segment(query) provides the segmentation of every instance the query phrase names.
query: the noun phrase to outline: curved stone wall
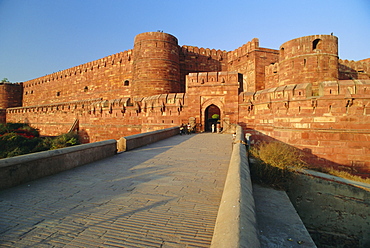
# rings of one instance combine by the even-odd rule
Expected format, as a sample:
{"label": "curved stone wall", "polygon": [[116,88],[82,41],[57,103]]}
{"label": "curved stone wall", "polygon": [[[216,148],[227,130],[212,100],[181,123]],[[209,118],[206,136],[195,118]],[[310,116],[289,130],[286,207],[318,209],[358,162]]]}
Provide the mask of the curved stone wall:
{"label": "curved stone wall", "polygon": [[334,80],[338,80],[338,37],[331,35],[312,35],[294,39],[285,43],[280,46],[279,65],[279,86],[297,83],[312,83],[314,87],[321,81]]}
{"label": "curved stone wall", "polygon": [[169,93],[180,92],[180,81],[179,49],[177,38],[169,34],[160,32],[149,32],[136,35],[134,43],[134,64],[133,68],[134,74],[133,90],[132,94],[135,96],[146,96]]}

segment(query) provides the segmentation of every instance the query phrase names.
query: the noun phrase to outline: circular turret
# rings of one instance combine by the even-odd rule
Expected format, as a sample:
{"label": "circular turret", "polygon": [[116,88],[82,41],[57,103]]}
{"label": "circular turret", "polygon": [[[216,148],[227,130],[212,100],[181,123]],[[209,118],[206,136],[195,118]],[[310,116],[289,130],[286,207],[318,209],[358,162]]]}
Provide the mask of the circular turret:
{"label": "circular turret", "polygon": [[338,37],[331,35],[312,35],[291,40],[280,46],[279,65],[279,84],[284,85],[300,83],[312,83],[315,88],[320,81],[334,80],[338,80]]}
{"label": "circular turret", "polygon": [[18,107],[22,106],[22,94],[23,90],[22,85],[21,83],[0,83],[0,109],[4,109],[14,107]]}
{"label": "circular turret", "polygon": [[134,72],[132,96],[147,96],[170,93],[180,92],[180,78],[179,49],[177,37],[162,32],[149,32],[140,34],[135,37],[133,55]]}

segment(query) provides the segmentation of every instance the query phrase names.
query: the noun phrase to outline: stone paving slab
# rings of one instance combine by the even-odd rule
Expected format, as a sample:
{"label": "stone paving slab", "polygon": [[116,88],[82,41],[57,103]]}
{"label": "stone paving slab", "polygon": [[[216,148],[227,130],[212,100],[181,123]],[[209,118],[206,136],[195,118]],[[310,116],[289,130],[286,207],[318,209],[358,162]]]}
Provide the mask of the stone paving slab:
{"label": "stone paving slab", "polygon": [[173,137],[138,149],[119,154],[113,157],[106,159],[12,188],[0,191],[0,247],[209,247],[211,240],[231,154],[231,135],[207,133]]}

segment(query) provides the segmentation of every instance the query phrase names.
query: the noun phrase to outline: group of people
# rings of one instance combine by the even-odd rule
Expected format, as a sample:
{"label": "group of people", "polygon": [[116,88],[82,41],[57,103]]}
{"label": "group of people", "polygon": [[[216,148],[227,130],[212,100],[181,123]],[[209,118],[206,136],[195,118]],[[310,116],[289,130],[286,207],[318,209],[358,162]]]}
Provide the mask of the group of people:
{"label": "group of people", "polygon": [[212,133],[216,133],[214,132],[219,133],[222,131],[221,128],[220,123],[215,124],[217,125],[213,124],[212,123],[211,129]]}
{"label": "group of people", "polygon": [[190,135],[193,131],[193,129],[190,124],[182,124],[180,127],[180,135],[185,134],[183,135],[187,134]]}

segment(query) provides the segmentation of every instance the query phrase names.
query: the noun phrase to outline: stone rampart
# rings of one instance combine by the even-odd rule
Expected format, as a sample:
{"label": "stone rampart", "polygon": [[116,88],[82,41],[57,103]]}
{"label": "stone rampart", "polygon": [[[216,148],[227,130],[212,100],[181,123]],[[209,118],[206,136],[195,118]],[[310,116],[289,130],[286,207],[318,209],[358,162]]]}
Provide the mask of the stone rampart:
{"label": "stone rampart", "polygon": [[351,61],[339,59],[338,64],[339,62],[339,79],[342,80],[356,79],[363,80],[369,80],[370,78],[370,60],[355,61],[351,60]]}
{"label": "stone rampart", "polygon": [[[227,56],[228,52],[220,50],[205,48],[201,48],[193,46],[187,46],[185,45],[180,48],[180,71],[181,69],[180,76],[181,84],[185,86],[185,81],[186,75],[193,72],[210,71],[210,72],[225,71],[227,70]],[[185,92],[185,87],[184,90],[180,92]]]}
{"label": "stone rampart", "polygon": [[250,41],[242,46],[228,53],[228,64],[227,71],[236,71],[243,74],[243,91],[252,91],[265,89],[265,66],[278,62],[279,56],[279,51],[277,50],[259,47],[259,41],[256,37]]}
{"label": "stone rampart", "polygon": [[104,141],[76,146],[59,149],[18,156],[4,159],[0,159],[0,189],[8,188],[40,178],[54,174],[80,166],[89,163],[111,156],[116,155],[117,144],[116,140],[108,140]]}
{"label": "stone rampart", "polygon": [[[75,101],[76,99],[83,100],[99,97],[107,99],[113,99],[123,97],[131,96],[132,72],[132,50],[121,52],[104,58],[90,62],[28,81],[23,83],[23,106],[30,106],[55,103]],[[114,89],[109,91],[106,89]]]}
{"label": "stone rampart", "polygon": [[11,108],[7,108],[7,122],[16,122],[29,123],[39,129],[41,135],[55,136],[69,131],[76,119],[80,121],[77,129],[82,138],[83,143],[95,142],[107,139],[119,139],[125,135],[130,135],[177,126],[182,123],[188,123],[188,118],[184,116],[183,110],[185,98],[184,93],[174,93],[172,94],[164,94],[142,98],[135,98],[136,101],[128,97],[109,100],[104,100],[100,98],[50,104]]}
{"label": "stone rampart", "polygon": [[368,175],[370,171],[370,131],[369,127],[370,119],[370,98],[368,94],[363,94],[370,88],[370,81],[348,80],[350,81],[336,81],[324,82],[320,84],[320,94],[316,96],[312,94],[312,85],[308,83],[278,87],[252,93],[242,93],[240,101],[240,124],[252,129],[254,142],[266,139],[276,139],[306,151],[308,163],[315,166],[331,166],[348,170],[352,173]]}

